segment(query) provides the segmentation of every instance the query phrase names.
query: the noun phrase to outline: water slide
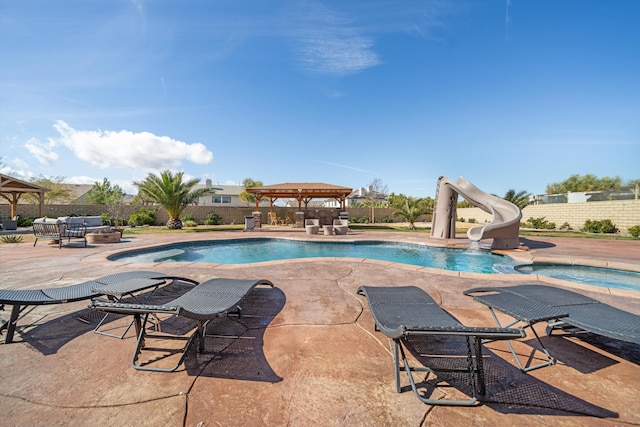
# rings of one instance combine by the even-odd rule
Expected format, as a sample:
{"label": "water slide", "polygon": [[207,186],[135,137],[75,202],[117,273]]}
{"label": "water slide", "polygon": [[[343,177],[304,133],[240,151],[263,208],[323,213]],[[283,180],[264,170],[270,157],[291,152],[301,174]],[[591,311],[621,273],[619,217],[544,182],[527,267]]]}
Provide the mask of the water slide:
{"label": "water slide", "polygon": [[490,214],[494,217],[490,223],[468,229],[467,235],[470,240],[477,243],[484,239],[493,238],[492,249],[516,249],[519,245],[519,227],[522,214],[517,206],[501,198],[484,192],[462,177],[461,176],[455,183],[442,175],[438,181],[434,213],[432,223],[431,238],[455,239],[456,209],[459,194],[472,204]]}

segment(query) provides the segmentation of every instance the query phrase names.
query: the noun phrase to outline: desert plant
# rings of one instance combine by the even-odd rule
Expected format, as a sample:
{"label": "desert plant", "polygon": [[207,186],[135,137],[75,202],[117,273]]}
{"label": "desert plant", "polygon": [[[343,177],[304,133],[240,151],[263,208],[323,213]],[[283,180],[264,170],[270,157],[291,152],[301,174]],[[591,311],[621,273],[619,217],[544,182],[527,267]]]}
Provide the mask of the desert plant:
{"label": "desert plant", "polygon": [[597,233],[614,234],[619,231],[609,218],[602,220],[586,220],[582,231],[593,233]]}
{"label": "desert plant", "polygon": [[15,235],[5,235],[7,236],[2,236],[1,239],[3,243],[21,243],[23,240],[23,236]]}
{"label": "desert plant", "polygon": [[573,230],[569,223],[567,222],[566,222],[561,225],[560,230],[569,230],[569,231]]}
{"label": "desert plant", "polygon": [[197,222],[193,214],[189,213],[186,213],[182,218],[184,222],[189,221],[197,223]]}
{"label": "desert plant", "polygon": [[198,224],[196,221],[192,220],[185,220],[184,219],[183,224],[184,227],[193,228],[198,226]]}
{"label": "desert plant", "polygon": [[630,236],[636,237],[634,238],[640,237],[640,225],[636,225],[628,228],[628,232],[632,235]]}

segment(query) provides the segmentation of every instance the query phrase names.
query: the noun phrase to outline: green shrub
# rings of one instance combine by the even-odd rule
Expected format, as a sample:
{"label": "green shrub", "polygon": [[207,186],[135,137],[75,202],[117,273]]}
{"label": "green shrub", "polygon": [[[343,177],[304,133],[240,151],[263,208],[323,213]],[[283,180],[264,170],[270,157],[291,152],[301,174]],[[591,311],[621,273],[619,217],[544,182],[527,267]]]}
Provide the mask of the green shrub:
{"label": "green shrub", "polygon": [[218,214],[214,212],[210,212],[205,218],[204,224],[207,225],[221,225],[222,223],[222,217]]}
{"label": "green shrub", "polygon": [[131,214],[129,218],[128,223],[132,227],[144,225],[154,225],[156,218],[155,212],[152,211],[143,207],[142,207],[136,212]]}
{"label": "green shrub", "polygon": [[17,225],[19,227],[31,227],[35,218],[18,216],[18,220]]}
{"label": "green shrub", "polygon": [[572,228],[568,222],[565,222],[560,228],[560,230],[567,230],[571,231],[572,229]]}
{"label": "green shrub", "polygon": [[468,221],[470,223],[476,223],[476,219],[474,218],[469,218]]}
{"label": "green shrub", "polygon": [[597,233],[614,234],[619,231],[609,218],[602,220],[586,220],[582,231],[593,233]]}
{"label": "green shrub", "polygon": [[393,217],[389,216],[385,216],[378,221],[381,223],[393,223]]}
{"label": "green shrub", "polygon": [[460,222],[465,222],[465,218],[462,217],[457,220]]}
{"label": "green shrub", "polygon": [[187,213],[183,215],[182,218],[183,223],[186,222],[190,221],[191,222],[197,222],[194,216],[190,213]]}
{"label": "green shrub", "polygon": [[556,228],[556,224],[552,222],[546,221],[545,217],[535,218],[532,217],[528,219],[527,224],[531,226],[531,228],[538,229],[554,229]]}
{"label": "green shrub", "polygon": [[192,220],[187,220],[183,221],[183,227],[188,227],[186,228],[193,227],[197,227],[198,225],[196,221]]}
{"label": "green shrub", "polygon": [[1,237],[2,242],[7,243],[19,243],[23,241],[23,236],[13,235],[7,235]]}
{"label": "green shrub", "polygon": [[635,238],[640,237],[640,225],[636,225],[628,228],[628,232]]}

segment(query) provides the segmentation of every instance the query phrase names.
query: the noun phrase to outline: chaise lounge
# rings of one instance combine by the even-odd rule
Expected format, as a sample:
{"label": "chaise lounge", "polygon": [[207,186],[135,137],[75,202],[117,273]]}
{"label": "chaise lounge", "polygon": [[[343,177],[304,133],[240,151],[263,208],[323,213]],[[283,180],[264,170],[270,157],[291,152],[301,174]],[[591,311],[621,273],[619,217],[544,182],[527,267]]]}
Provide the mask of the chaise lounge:
{"label": "chaise lounge", "polygon": [[[198,351],[204,353],[204,340],[208,323],[216,318],[232,314],[242,316],[241,302],[256,286],[264,286],[275,287],[270,281],[262,279],[240,279],[214,278],[200,284],[178,298],[163,305],[147,305],[120,303],[94,299],[90,306],[95,310],[110,313],[133,315],[138,339],[132,359],[132,366],[138,370],[165,372],[175,371],[182,363],[191,344],[195,341],[199,341]],[[193,333],[187,336],[148,333],[146,325],[150,315],[157,315],[163,313],[195,320],[199,323]],[[139,362],[139,357],[146,346],[152,352],[165,351],[167,358],[176,353],[182,353],[174,367],[159,367],[154,363],[164,358],[159,357],[146,362]],[[179,350],[168,349],[164,350],[158,347],[149,348],[146,343],[149,339],[164,340],[183,340],[187,343]]]}
{"label": "chaise lounge", "polygon": [[3,310],[5,305],[11,305],[12,309],[8,320],[0,319],[0,333],[6,330],[4,344],[12,343],[20,315],[27,307],[43,305],[60,304],[91,299],[105,294],[105,292],[112,294],[110,287],[116,292],[122,292],[125,288],[127,293],[131,293],[144,290],[154,286],[158,286],[171,280],[179,280],[197,284],[194,280],[151,271],[133,271],[113,274],[89,281],[57,288],[17,290],[0,289],[0,310]]}
{"label": "chaise lounge", "polygon": [[522,366],[509,342],[509,347],[522,371],[526,371],[549,365],[555,362],[540,340],[532,326],[537,322],[548,321],[546,332],[550,336],[555,330],[568,326],[608,337],[633,343],[640,344],[640,316],[619,309],[586,296],[572,291],[551,286],[527,284],[504,287],[479,287],[464,291],[465,295],[472,296],[474,300],[489,307],[498,325],[501,325],[493,311],[497,310],[510,316],[516,320],[505,326],[511,326],[520,322],[525,323],[535,335],[538,342],[547,356],[547,362],[532,366]]}
{"label": "chaise lounge", "polygon": [[[394,342],[393,360],[394,364],[396,390],[401,393],[400,378],[400,371],[404,370],[407,374],[412,390],[420,401],[432,405],[471,406],[477,403],[478,395],[486,394],[481,339],[506,340],[525,337],[523,330],[499,327],[470,327],[462,324],[443,309],[423,290],[414,286],[392,287],[381,287],[363,286],[358,289],[357,293],[367,298],[376,329],[380,331]],[[403,347],[410,336],[456,336],[465,338],[467,351],[467,369],[416,367],[410,366]],[[423,396],[418,390],[412,372],[467,372],[472,389],[472,398],[467,400],[434,399]]]}

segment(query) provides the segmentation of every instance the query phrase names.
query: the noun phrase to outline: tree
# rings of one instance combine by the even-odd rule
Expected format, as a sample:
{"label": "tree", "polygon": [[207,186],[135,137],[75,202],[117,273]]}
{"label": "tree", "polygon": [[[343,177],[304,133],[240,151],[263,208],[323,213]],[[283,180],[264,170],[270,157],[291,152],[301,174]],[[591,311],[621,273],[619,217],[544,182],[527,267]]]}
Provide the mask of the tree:
{"label": "tree", "polygon": [[245,189],[245,190],[240,193],[239,198],[249,206],[255,203],[256,199],[255,195],[246,191],[246,189],[250,188],[263,186],[262,181],[256,180],[249,178],[245,178],[242,183]]}
{"label": "tree", "polygon": [[123,189],[117,184],[113,186],[107,178],[104,178],[102,183],[95,182],[92,188],[87,192],[86,201],[90,204],[106,205],[108,206],[107,210],[114,222],[113,226],[120,226],[121,217],[124,203],[125,193]]}
{"label": "tree", "polygon": [[184,210],[199,197],[209,193],[211,191],[207,188],[195,188],[200,180],[196,178],[183,182],[183,172],[179,172],[174,175],[171,171],[165,170],[158,176],[152,173],[148,174],[144,181],[134,183],[142,194],[158,203],[167,212],[169,219],[166,225],[168,229],[182,229],[181,215]]}
{"label": "tree", "polygon": [[[72,202],[74,197],[73,196],[72,190],[70,185],[63,182],[65,178],[60,176],[48,178],[41,175],[39,178],[33,178],[29,181],[49,190],[45,192],[44,201],[45,204],[68,204]],[[39,200],[31,194],[25,194],[25,198],[31,203],[38,204]]]}
{"label": "tree", "polygon": [[546,194],[560,194],[570,192],[579,192],[605,190],[611,190],[621,188],[625,186],[621,178],[617,177],[612,178],[608,177],[599,178],[592,174],[587,174],[582,176],[578,174],[574,174],[564,181],[557,183],[552,183],[547,185],[546,190]]}
{"label": "tree", "polygon": [[125,193],[119,185],[112,186],[108,179],[104,178],[102,183],[95,182],[92,188],[87,192],[86,199],[87,203],[91,204],[108,205],[123,199],[125,197]]}
{"label": "tree", "polygon": [[388,192],[388,187],[380,179],[376,178],[368,185],[366,195],[364,200],[364,204],[371,209],[371,223],[375,223],[375,207],[382,207],[386,203],[386,199]]}
{"label": "tree", "polygon": [[416,230],[415,222],[419,216],[425,213],[421,208],[417,199],[410,197],[406,197],[402,206],[398,211],[394,212],[393,216],[402,216],[409,224],[409,230]]}
{"label": "tree", "polygon": [[529,199],[530,193],[523,191],[516,193],[514,189],[509,189],[503,198],[504,199],[514,204],[521,210],[529,204]]}

